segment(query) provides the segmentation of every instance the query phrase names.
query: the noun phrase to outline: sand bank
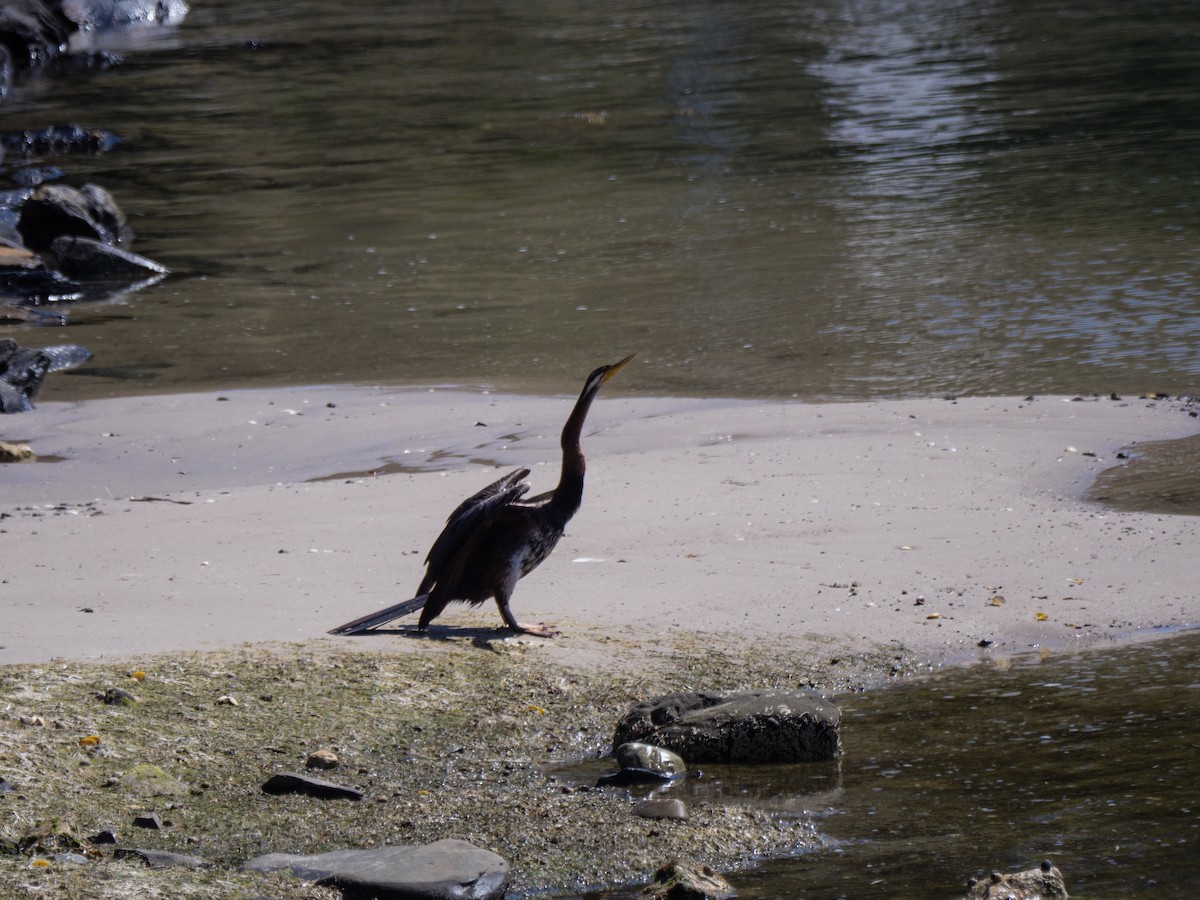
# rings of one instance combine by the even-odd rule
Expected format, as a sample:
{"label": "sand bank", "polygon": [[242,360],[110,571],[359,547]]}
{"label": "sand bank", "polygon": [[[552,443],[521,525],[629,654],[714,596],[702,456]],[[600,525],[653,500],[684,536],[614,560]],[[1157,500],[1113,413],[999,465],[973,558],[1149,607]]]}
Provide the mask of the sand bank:
{"label": "sand bank", "polygon": [[[1200,425],[1168,402],[998,398],[823,404],[603,397],[596,403],[584,435],[590,474],[584,505],[553,557],[520,585],[512,604],[519,619],[563,628],[550,651],[557,656],[596,654],[599,631],[637,642],[683,629],[735,642],[788,641],[800,648],[903,646],[934,661],[1106,640],[1200,622],[1195,566],[1200,518],[1110,511],[1083,502],[1085,488],[1124,445],[1195,434]],[[28,440],[39,455],[61,460],[0,466],[1,663],[113,657],[274,641],[324,641],[387,651],[422,644],[403,633],[331,639],[325,629],[410,595],[421,575],[424,554],[452,506],[509,468],[531,466],[535,493],[557,480],[557,432],[574,398],[537,398],[444,390],[314,387],[43,404],[32,413],[0,419],[3,440]],[[450,626],[490,630],[500,619],[491,604],[473,612],[461,606],[439,620]]]}

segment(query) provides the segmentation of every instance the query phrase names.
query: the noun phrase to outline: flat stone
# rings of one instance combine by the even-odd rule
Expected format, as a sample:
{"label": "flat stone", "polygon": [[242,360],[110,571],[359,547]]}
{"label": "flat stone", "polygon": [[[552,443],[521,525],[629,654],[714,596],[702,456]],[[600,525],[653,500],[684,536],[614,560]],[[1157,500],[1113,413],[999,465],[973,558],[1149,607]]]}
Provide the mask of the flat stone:
{"label": "flat stone", "polygon": [[379,898],[409,898],[413,900],[490,900],[503,897],[508,883],[509,869],[507,862],[500,856],[463,841],[448,839],[425,846],[396,846],[367,850],[342,850],[313,855],[270,854],[256,858],[244,864],[246,870],[265,872],[288,870],[297,878],[339,888],[348,896],[369,896]]}
{"label": "flat stone", "polygon": [[651,819],[686,821],[688,817],[686,806],[680,799],[648,799],[640,802],[634,807],[634,813],[639,817]]}
{"label": "flat stone", "polygon": [[278,773],[270,778],[262,787],[262,792],[274,795],[291,794],[302,794],[322,799],[336,799],[361,800],[365,794],[357,790],[305,775],[293,773]]}
{"label": "flat stone", "polygon": [[212,867],[212,863],[199,857],[158,850],[134,848],[116,848],[113,855],[115,859],[141,859],[149,868],[158,869],[176,867],[195,869],[204,869]]}
{"label": "flat stone", "polygon": [[743,763],[783,763],[828,760],[841,756],[840,711],[832,704],[809,691],[751,691],[728,694],[712,692],[683,692],[636,704],[617,725],[613,740],[614,748],[628,742],[642,742],[669,749],[693,764],[701,762]]}

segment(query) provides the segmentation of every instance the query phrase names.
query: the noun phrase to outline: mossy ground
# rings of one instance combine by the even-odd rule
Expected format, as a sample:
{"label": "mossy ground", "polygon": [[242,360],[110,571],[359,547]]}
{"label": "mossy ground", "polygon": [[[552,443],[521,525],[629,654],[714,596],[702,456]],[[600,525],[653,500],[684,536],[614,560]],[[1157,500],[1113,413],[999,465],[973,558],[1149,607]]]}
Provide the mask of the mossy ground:
{"label": "mossy ground", "polygon": [[[659,864],[678,855],[726,869],[764,855],[788,853],[812,841],[811,825],[746,807],[707,805],[691,809],[687,823],[635,818],[626,792],[567,783],[550,774],[556,763],[606,754],[614,723],[634,701],[684,688],[813,687],[839,693],[897,673],[896,653],[798,664],[794,653],[719,650],[699,636],[682,636],[648,654],[645,666],[572,668],[551,663],[538,645],[519,641],[441,641],[418,650],[395,653],[344,651],[329,643],[164,656],[114,664],[60,662],[0,668],[0,773],[15,789],[0,796],[0,895],[18,897],[338,897],[338,893],[281,876],[240,872],[241,862],[269,852],[308,853],[459,838],[493,850],[510,862],[511,893],[556,892],[648,879]],[[260,786],[276,771],[303,771],[309,752],[328,747],[340,757],[339,768],[316,775],[364,791],[361,802],[265,795]],[[197,855],[214,864],[209,870],[149,869],[86,840],[106,827],[115,830],[120,845]],[[156,766],[183,784],[175,792],[146,797],[121,779],[138,765]],[[153,811],[166,825],[161,831],[134,827],[133,817]],[[133,693],[136,704],[105,703],[103,696],[114,687]],[[55,855],[74,849],[90,857],[87,863],[58,860]]]}

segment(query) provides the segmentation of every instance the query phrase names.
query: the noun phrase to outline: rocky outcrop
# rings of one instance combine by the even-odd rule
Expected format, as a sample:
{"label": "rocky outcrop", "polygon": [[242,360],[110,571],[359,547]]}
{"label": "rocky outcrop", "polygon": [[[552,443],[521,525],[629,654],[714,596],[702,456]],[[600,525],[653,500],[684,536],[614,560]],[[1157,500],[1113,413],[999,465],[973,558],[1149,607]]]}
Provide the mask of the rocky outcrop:
{"label": "rocky outcrop", "polygon": [[344,850],[305,856],[276,853],[255,858],[244,865],[245,869],[263,872],[287,870],[300,879],[339,888],[348,897],[407,898],[415,900],[490,900],[503,897],[508,884],[509,870],[507,862],[496,854],[460,840],[443,840],[426,846],[396,846],[367,850]]}
{"label": "rocky outcrop", "polygon": [[742,763],[780,763],[828,760],[841,756],[840,713],[835,706],[812,692],[788,691],[755,691],[738,693],[692,692],[673,694],[637,704],[618,722],[613,739],[614,747],[636,741],[666,748],[682,756],[690,764],[705,762]]}

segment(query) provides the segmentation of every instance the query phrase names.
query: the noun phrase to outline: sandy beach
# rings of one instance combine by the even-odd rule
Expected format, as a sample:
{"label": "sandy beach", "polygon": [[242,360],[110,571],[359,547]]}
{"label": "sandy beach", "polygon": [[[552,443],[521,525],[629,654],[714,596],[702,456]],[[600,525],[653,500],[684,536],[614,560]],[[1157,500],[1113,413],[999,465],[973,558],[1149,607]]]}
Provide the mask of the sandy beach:
{"label": "sandy beach", "polygon": [[[1087,485],[1126,445],[1194,434],[1199,423],[1168,401],[985,398],[830,404],[630,398],[618,395],[599,399],[584,433],[590,474],[584,505],[551,560],[522,582],[513,601],[518,619],[563,629],[547,646],[559,658],[598,656],[594,636],[604,633],[637,643],[683,629],[734,643],[777,640],[855,650],[900,645],[936,664],[976,655],[1109,641],[1200,622],[1193,556],[1199,543],[1196,517],[1111,512],[1081,500]],[[411,649],[410,625],[364,638],[329,638],[327,628],[409,596],[421,576],[423,556],[453,505],[508,469],[530,465],[535,492],[553,487],[557,476],[559,428],[573,397],[541,398],[432,389],[313,387],[42,404],[35,412],[3,420],[5,440],[27,440],[46,462],[4,465],[0,539],[3,557],[1,663],[104,658],[270,642],[320,641],[375,650]],[[491,604],[475,610],[456,606],[439,621],[441,627],[489,631],[501,621]]]}

